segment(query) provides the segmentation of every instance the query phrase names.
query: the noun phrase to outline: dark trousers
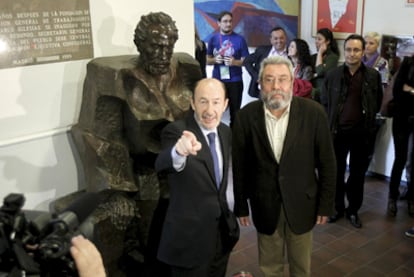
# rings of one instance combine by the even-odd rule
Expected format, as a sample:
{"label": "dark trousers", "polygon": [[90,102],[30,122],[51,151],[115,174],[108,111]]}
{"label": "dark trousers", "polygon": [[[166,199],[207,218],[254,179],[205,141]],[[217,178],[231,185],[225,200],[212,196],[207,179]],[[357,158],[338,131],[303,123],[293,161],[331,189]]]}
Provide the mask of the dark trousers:
{"label": "dark trousers", "polygon": [[[414,142],[414,117],[410,119],[409,117],[403,116],[395,116],[393,119],[392,128],[392,132],[394,144],[394,153],[395,157],[391,173],[389,192],[389,198],[396,200],[399,198],[399,189],[402,173],[406,164],[407,159],[408,155],[408,148],[410,135],[413,134],[412,139],[413,144]],[[407,200],[414,201],[414,194],[413,181],[408,182],[408,188],[406,196]],[[414,155],[414,150],[412,150],[410,154],[411,156],[411,161],[413,161]],[[414,177],[413,173],[414,167],[411,165],[411,178]]]}
{"label": "dark trousers", "polygon": [[243,93],[243,82],[241,81],[239,82],[226,82],[224,83],[226,88],[227,96],[229,100],[230,121],[230,126],[232,126],[233,122],[234,122],[237,111],[239,110],[241,105]]}
{"label": "dark trousers", "polygon": [[[338,213],[345,213],[345,195],[348,201],[348,206],[346,210],[347,214],[356,214],[362,205],[363,200],[365,176],[368,167],[372,144],[374,140],[374,134],[368,134],[363,127],[355,127],[347,131],[341,130],[335,135],[334,142],[334,146],[337,163],[337,178],[336,189],[335,208]],[[349,153],[349,175],[345,182],[345,175],[347,164],[347,159]]]}
{"label": "dark trousers", "polygon": [[210,261],[206,261],[206,263],[198,267],[194,268],[184,268],[172,266],[171,269],[171,277],[225,277],[227,266],[228,261],[230,254],[230,252],[224,250],[222,246],[221,236],[220,231],[218,231],[216,237],[217,238],[215,243],[216,245],[214,254]]}

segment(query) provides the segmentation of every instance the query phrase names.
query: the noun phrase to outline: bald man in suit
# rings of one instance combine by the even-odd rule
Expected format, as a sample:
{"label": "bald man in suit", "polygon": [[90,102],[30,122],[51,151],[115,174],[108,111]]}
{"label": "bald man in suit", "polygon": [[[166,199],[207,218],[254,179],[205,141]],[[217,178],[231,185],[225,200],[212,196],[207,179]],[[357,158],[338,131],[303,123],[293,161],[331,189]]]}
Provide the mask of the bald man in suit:
{"label": "bald man in suit", "polygon": [[231,133],[230,128],[221,122],[221,117],[227,106],[228,100],[225,95],[225,88],[223,83],[216,79],[203,79],[196,86],[191,105],[194,112],[189,114],[187,118],[167,125],[161,135],[163,149],[156,161],[156,170],[161,173],[167,174],[170,188],[170,201],[162,233],[158,255],[158,259],[171,266],[172,276],[177,277],[224,277],[230,252],[238,238],[238,227],[236,219],[228,207],[226,196],[230,151]]}

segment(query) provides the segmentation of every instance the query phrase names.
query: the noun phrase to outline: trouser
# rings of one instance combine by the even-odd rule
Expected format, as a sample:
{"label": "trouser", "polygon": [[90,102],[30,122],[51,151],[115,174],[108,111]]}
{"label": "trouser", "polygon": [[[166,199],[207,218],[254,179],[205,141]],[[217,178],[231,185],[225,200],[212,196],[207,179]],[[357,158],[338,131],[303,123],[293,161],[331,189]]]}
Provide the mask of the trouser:
{"label": "trouser", "polygon": [[237,111],[240,109],[242,100],[243,92],[243,83],[244,82],[241,81],[237,82],[226,82],[224,83],[226,88],[227,96],[229,100],[230,121],[230,126],[232,126],[234,122]]}
{"label": "trouser", "polygon": [[[394,161],[391,173],[389,192],[389,199],[397,200],[399,196],[399,189],[402,173],[406,164],[408,156],[409,140],[411,136],[412,145],[414,142],[414,118],[410,120],[408,117],[403,117],[395,116],[392,123],[392,132],[394,144]],[[407,192],[406,196],[407,200],[414,201],[414,189],[412,183],[413,183],[411,179],[407,185]],[[414,167],[411,165],[409,174],[412,180],[413,175]],[[412,149],[410,154],[411,156],[411,163],[414,158],[414,150]]]}
{"label": "trouser", "polygon": [[290,275],[291,277],[306,276],[310,276],[311,255],[312,249],[312,231],[298,235],[292,232],[286,220],[282,209],[276,231],[271,235],[269,235],[258,233],[259,263],[260,268],[265,277],[275,277],[284,276],[284,266],[285,248],[286,246]]}
{"label": "trouser", "polygon": [[204,264],[195,268],[184,268],[173,266],[171,268],[171,277],[225,277],[228,261],[230,254],[230,252],[223,250],[220,231],[218,229],[216,237],[217,238],[215,244],[216,244],[215,251],[213,257],[208,261]]}
{"label": "trouser", "polygon": [[[374,143],[375,138],[374,134],[369,134],[361,125],[345,131],[340,129],[336,135],[335,133],[334,142],[334,146],[337,163],[337,179],[336,186],[335,207],[337,212],[341,214],[345,213],[345,195],[348,201],[347,214],[356,214],[362,205],[364,190],[365,175],[369,165],[372,143]],[[347,159],[349,153],[349,176],[345,182],[345,175],[347,164]]]}

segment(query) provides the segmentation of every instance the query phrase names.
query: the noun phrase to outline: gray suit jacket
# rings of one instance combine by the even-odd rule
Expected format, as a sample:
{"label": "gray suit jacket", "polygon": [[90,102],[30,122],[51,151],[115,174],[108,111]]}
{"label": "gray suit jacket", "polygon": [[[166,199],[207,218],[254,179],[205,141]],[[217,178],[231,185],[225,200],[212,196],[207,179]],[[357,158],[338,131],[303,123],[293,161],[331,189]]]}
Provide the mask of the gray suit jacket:
{"label": "gray suit jacket", "polygon": [[316,222],[317,215],[323,215],[328,216],[333,214],[336,176],[336,162],[326,114],[322,106],[318,103],[312,100],[299,97],[293,97],[290,110],[288,126],[280,162],[276,162],[267,134],[265,123],[263,102],[259,100],[250,103],[240,110],[233,127],[233,143],[232,147],[234,196],[235,200],[235,214],[239,217],[249,215],[248,200],[250,200],[253,221],[258,232],[266,234],[273,234],[277,225],[282,204],[285,210],[286,217],[293,232],[300,234],[310,231]]}
{"label": "gray suit jacket", "polygon": [[[221,146],[223,158],[223,177],[219,189],[217,189],[214,172],[213,160],[207,142],[192,113],[186,119],[171,123],[164,128],[161,136],[163,149],[157,158],[155,167],[158,172],[167,174],[170,190],[170,201],[163,228],[158,254],[158,258],[165,263],[176,266],[190,268],[206,263],[214,253],[217,232],[221,225],[219,221],[230,213],[226,198],[231,136],[231,131],[229,127],[223,124],[218,125],[218,134]],[[174,169],[172,163],[171,150],[184,130],[192,131],[203,146],[196,156],[188,156],[185,167],[182,171],[178,172]]]}

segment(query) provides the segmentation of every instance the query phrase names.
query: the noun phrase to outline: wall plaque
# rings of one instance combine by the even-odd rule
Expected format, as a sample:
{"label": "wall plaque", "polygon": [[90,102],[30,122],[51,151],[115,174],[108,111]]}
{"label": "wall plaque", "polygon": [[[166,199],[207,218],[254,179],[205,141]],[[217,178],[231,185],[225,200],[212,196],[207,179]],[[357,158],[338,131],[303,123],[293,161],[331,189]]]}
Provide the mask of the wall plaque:
{"label": "wall plaque", "polygon": [[0,0],[0,68],[5,68],[47,63],[93,58],[93,48],[89,7],[89,0],[33,0],[29,1],[25,0]]}

